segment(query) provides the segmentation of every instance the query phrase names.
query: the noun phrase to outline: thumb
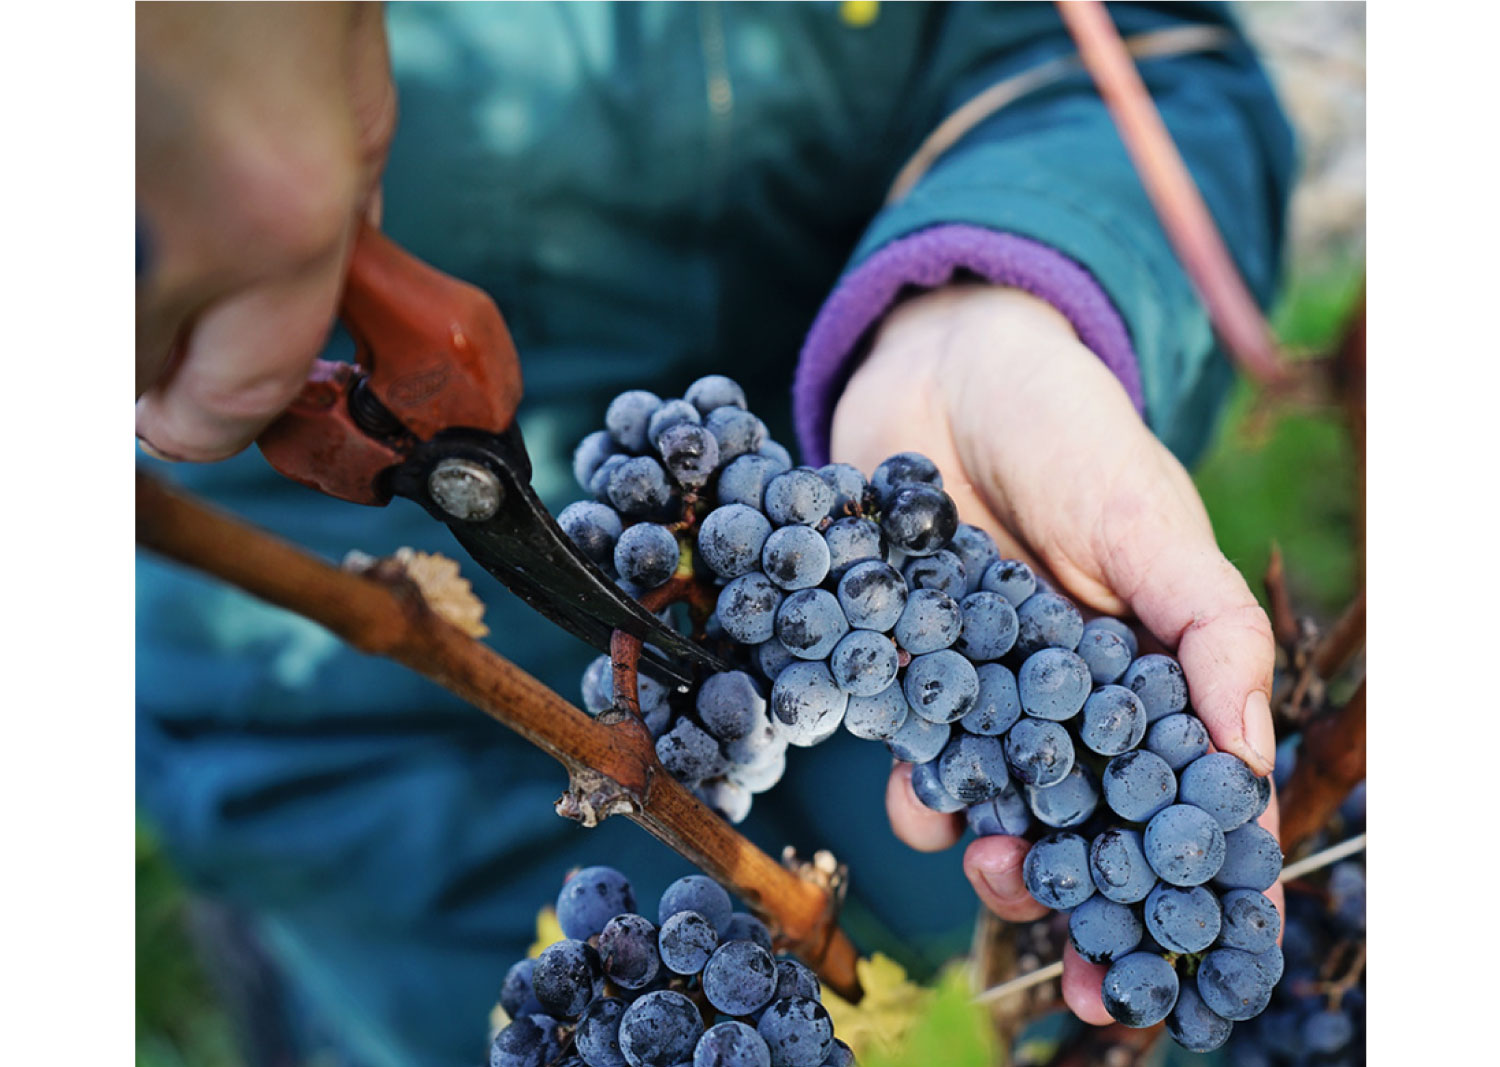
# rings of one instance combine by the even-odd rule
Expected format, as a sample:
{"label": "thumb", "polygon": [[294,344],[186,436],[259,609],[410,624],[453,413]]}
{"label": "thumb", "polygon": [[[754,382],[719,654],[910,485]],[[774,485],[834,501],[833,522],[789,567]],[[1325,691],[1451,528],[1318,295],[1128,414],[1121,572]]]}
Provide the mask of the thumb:
{"label": "thumb", "polygon": [[1106,580],[1122,597],[1145,626],[1168,647],[1173,649],[1186,677],[1192,706],[1203,720],[1217,749],[1239,756],[1259,775],[1269,774],[1274,765],[1275,741],[1269,705],[1275,650],[1271,624],[1238,570],[1221,554],[1195,493],[1190,499],[1197,507],[1152,509],[1149,519],[1132,524],[1127,536],[1114,539],[1105,560]]}

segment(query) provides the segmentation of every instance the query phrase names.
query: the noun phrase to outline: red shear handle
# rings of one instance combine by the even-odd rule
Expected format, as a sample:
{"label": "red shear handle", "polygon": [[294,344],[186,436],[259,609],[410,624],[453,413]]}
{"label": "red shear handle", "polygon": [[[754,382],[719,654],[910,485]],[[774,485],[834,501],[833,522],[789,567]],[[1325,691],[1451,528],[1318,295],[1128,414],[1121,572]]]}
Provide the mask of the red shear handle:
{"label": "red shear handle", "polygon": [[426,440],[445,428],[464,428],[499,433],[509,428],[523,391],[517,353],[498,309],[485,293],[416,259],[372,227],[362,224],[355,243],[339,316],[356,341],[356,366],[317,361],[304,388],[285,413],[260,436],[258,443],[265,458],[280,473],[330,495],[357,503],[380,505],[390,500],[378,475],[405,459],[402,445],[372,436],[356,424],[348,408],[347,397],[363,372],[364,386],[400,423],[414,440]]}

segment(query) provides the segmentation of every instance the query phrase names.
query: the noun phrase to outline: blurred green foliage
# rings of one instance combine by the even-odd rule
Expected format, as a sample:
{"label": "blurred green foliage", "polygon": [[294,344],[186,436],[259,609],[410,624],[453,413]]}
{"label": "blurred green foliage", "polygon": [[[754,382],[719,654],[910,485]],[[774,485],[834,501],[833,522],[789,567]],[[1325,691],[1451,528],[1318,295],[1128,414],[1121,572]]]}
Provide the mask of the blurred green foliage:
{"label": "blurred green foliage", "polygon": [[[1259,595],[1272,541],[1282,546],[1290,592],[1299,611],[1329,618],[1345,604],[1355,590],[1356,456],[1349,436],[1337,409],[1286,405],[1264,410],[1257,389],[1242,382],[1195,477],[1223,549]],[[240,1067],[229,1022],[219,1007],[187,934],[188,897],[149,832],[138,830],[136,870],[137,998],[136,1067]],[[930,1008],[914,1028],[909,1049],[899,1056],[873,1055],[866,1067],[983,1067],[994,1062],[995,1050],[984,1012],[971,1006],[964,970],[954,967],[940,980]],[[1350,261],[1293,279],[1273,319],[1279,336],[1293,349],[1318,353],[1335,343],[1358,296],[1363,264]]]}

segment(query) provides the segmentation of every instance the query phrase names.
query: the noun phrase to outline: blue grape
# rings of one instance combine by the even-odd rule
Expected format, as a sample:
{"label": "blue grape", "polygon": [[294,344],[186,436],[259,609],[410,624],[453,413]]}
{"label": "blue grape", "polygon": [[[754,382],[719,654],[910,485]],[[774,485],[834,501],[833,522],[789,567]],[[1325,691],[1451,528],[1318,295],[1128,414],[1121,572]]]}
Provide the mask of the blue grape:
{"label": "blue grape", "polygon": [[555,902],[557,919],[565,937],[583,941],[601,932],[610,919],[618,914],[636,911],[635,897],[629,882],[619,871],[607,866],[591,866],[578,871],[565,882]]}
{"label": "blue grape", "polygon": [[1178,999],[1179,983],[1173,967],[1161,956],[1145,952],[1135,952],[1116,960],[1106,974],[1102,989],[1104,1005],[1111,1017],[1128,1027],[1141,1028],[1155,1025],[1166,1018]]}
{"label": "blue grape", "polygon": [[774,637],[774,618],[773,621],[773,636],[755,647],[753,657],[757,667],[767,680],[774,682],[785,668],[796,662],[800,662],[781,642]]}
{"label": "blue grape", "polygon": [[1034,574],[1026,563],[1018,560],[999,559],[988,566],[981,577],[980,588],[1003,596],[1016,609],[1036,592],[1037,584]]}
{"label": "blue grape", "polygon": [[933,723],[916,714],[908,714],[907,718],[886,742],[889,751],[898,759],[913,763],[924,763],[937,758],[945,746],[951,734],[951,728],[948,724]]}
{"label": "blue grape", "polygon": [[1013,775],[1023,783],[1041,788],[1057,784],[1063,780],[1074,765],[1075,752],[1071,739],[1063,726],[1055,722],[1026,717],[1015,723],[1005,736],[1005,750]]}
{"label": "blue grape", "polygon": [[690,403],[703,415],[707,415],[715,409],[726,406],[742,409],[747,408],[747,400],[743,388],[731,378],[723,375],[714,374],[701,377],[693,382],[684,393],[684,399]]}
{"label": "blue grape", "polygon": [[1130,664],[1133,655],[1131,647],[1117,632],[1101,627],[1092,627],[1086,623],[1077,650],[1087,665],[1095,685],[1108,685],[1118,681]]}
{"label": "blue grape", "polygon": [[693,787],[693,792],[704,805],[732,824],[739,824],[747,817],[752,807],[753,799],[752,791],[744,784],[729,775],[727,770],[725,776],[702,782]]}
{"label": "blue grape", "polygon": [[603,997],[593,1002],[582,1016],[574,1033],[574,1048],[588,1067],[629,1067],[619,1047],[619,1031],[620,1021],[627,1007],[626,1000],[614,997]]}
{"label": "blue grape", "polygon": [[902,617],[909,600],[904,580],[898,571],[881,560],[854,563],[839,580],[837,590],[838,599],[849,623],[854,628],[886,632],[891,631]]}
{"label": "blue grape", "polygon": [[1182,801],[1199,807],[1213,815],[1222,830],[1227,832],[1245,824],[1261,814],[1269,802],[1270,780],[1256,777],[1242,760],[1230,753],[1210,753],[1195,760],[1181,772],[1179,796]]}
{"label": "blue grape", "polygon": [[980,590],[983,577],[989,566],[1000,558],[998,549],[989,534],[980,528],[960,522],[948,547],[961,561],[965,575],[965,586],[963,592],[954,598],[959,599]]}
{"label": "blue grape", "polygon": [[901,686],[893,684],[873,696],[850,696],[844,719],[844,726],[854,736],[868,740],[889,741],[905,722],[910,713],[910,709]]}
{"label": "blue grape", "polygon": [[1145,856],[1141,833],[1133,829],[1114,827],[1105,830],[1094,838],[1090,846],[1090,869],[1096,888],[1103,897],[1119,903],[1136,903],[1145,899],[1157,882],[1157,875]]}
{"label": "blue grape", "polygon": [[1027,798],[1033,812],[1042,823],[1054,828],[1071,828],[1081,825],[1093,815],[1099,805],[1099,791],[1091,772],[1076,763],[1059,783],[1041,788],[1027,786]]}
{"label": "blue grape", "polygon": [[828,1056],[820,1067],[855,1067],[855,1061],[851,1048],[836,1037],[833,1042],[833,1047]]}
{"label": "blue grape", "polygon": [[995,660],[1009,652],[1016,640],[1019,624],[1014,608],[1000,594],[987,591],[977,591],[963,598],[960,603],[962,626],[956,645],[959,651],[974,661]]}
{"label": "blue grape", "polygon": [[1214,884],[1222,889],[1248,889],[1262,891],[1270,888],[1277,880],[1282,869],[1283,857],[1276,836],[1257,824],[1249,823],[1225,834],[1225,859],[1213,878]]}
{"label": "blue grape", "polygon": [[654,442],[666,469],[680,486],[691,489],[699,489],[706,485],[719,465],[719,447],[715,437],[707,428],[689,423],[679,423],[664,430]]}
{"label": "blue grape", "polygon": [[608,487],[618,469],[631,457],[625,454],[616,453],[607,456],[599,465],[590,479],[587,488],[597,501],[608,504],[610,500]]}
{"label": "blue grape", "polygon": [[1096,630],[1104,630],[1114,634],[1124,641],[1129,652],[1129,658],[1134,659],[1138,653],[1138,640],[1133,630],[1124,622],[1120,619],[1106,616],[1100,616],[1085,622],[1085,632]]}
{"label": "blue grape", "polygon": [[1013,651],[1020,657],[1027,657],[1045,648],[1075,649],[1082,635],[1083,621],[1078,609],[1068,600],[1051,592],[1039,591],[1028,598],[1017,608],[1018,632]]}
{"label": "blue grape", "polygon": [[1017,790],[1015,783],[1011,782],[992,798],[968,808],[965,814],[969,829],[977,836],[1005,835],[1012,836],[1022,836],[1029,830],[1031,823],[1031,813],[1026,801]]}
{"label": "blue grape", "polygon": [[1332,1055],[1345,1048],[1355,1037],[1355,1026],[1353,1020],[1343,1012],[1329,1008],[1309,1014],[1302,1024],[1301,1031],[1302,1040],[1310,1052],[1325,1055]]}
{"label": "blue grape", "polygon": [[823,535],[829,549],[830,556],[829,575],[838,582],[851,567],[860,562],[871,561],[883,562],[886,548],[879,526],[868,518],[852,516],[839,519],[830,525]]}
{"label": "blue grape", "polygon": [[641,456],[623,460],[609,475],[606,491],[609,502],[621,514],[634,517],[648,517],[662,513],[672,498],[672,490],[665,471],[654,458]]}
{"label": "blue grape", "polygon": [[928,589],[911,592],[905,599],[905,605],[894,624],[893,631],[899,645],[914,657],[948,648],[958,639],[962,629],[962,617],[959,603],[941,591]]}
{"label": "blue grape", "polygon": [[1174,772],[1179,772],[1186,766],[1208,752],[1209,738],[1206,728],[1198,717],[1192,714],[1178,713],[1161,718],[1150,724],[1145,739],[1145,747],[1163,759]]}
{"label": "blue grape", "polygon": [[721,463],[726,463],[746,454],[755,453],[766,440],[766,428],[761,420],[747,411],[734,406],[721,406],[705,414],[704,426],[714,437],[718,445]]}
{"label": "blue grape", "polygon": [[583,940],[565,939],[545,948],[536,959],[532,975],[532,985],[535,996],[549,1014],[559,1018],[574,1018],[581,1014],[603,991],[603,973],[600,958],[596,950]]}
{"label": "blue grape", "polygon": [[549,1067],[561,1054],[562,1045],[556,1020],[544,1014],[539,1013],[518,1017],[498,1033],[492,1042],[489,1061],[490,1067]]}
{"label": "blue grape", "polygon": [[774,683],[770,701],[773,714],[783,727],[783,732],[789,743],[802,747],[809,747],[828,737],[842,722],[849,698],[837,685],[826,665],[821,662],[801,661],[784,669]]}
{"label": "blue grape", "polygon": [[870,486],[880,507],[888,507],[901,487],[910,484],[928,484],[941,488],[942,484],[941,474],[931,460],[919,453],[905,452],[890,456],[876,468],[870,479]]}
{"label": "blue grape", "polygon": [[821,987],[816,974],[808,966],[790,957],[777,960],[777,984],[773,1002],[791,997],[799,997],[817,1001],[821,1001]]}
{"label": "blue grape", "polygon": [[754,1028],[740,1021],[728,1020],[709,1027],[698,1041],[694,1051],[691,1067],[772,1067],[770,1052],[764,1040]]}
{"label": "blue grape", "polygon": [[647,436],[650,418],[662,405],[661,398],[645,390],[630,390],[615,397],[608,406],[604,419],[606,429],[617,444],[627,451],[639,453],[647,447]]}
{"label": "blue grape", "polygon": [[607,571],[613,568],[615,546],[622,532],[622,525],[618,515],[611,507],[595,501],[577,501],[564,509],[557,517],[557,523],[567,537],[594,563]]}
{"label": "blue grape", "polygon": [[722,936],[728,931],[733,912],[732,902],[726,890],[716,882],[704,875],[687,875],[671,883],[659,898],[658,923],[664,925],[672,915],[686,911],[695,912],[708,920],[716,933]]}
{"label": "blue grape", "polygon": [[1194,953],[1208,948],[1219,936],[1223,918],[1219,901],[1212,891],[1201,885],[1183,888],[1159,883],[1146,898],[1143,911],[1146,926],[1155,940],[1166,950],[1176,953]]}
{"label": "blue grape", "polygon": [[606,460],[617,454],[618,448],[607,430],[597,430],[585,436],[574,451],[572,465],[574,476],[581,489],[587,492],[593,492],[592,484],[595,476]]}
{"label": "blue grape", "polygon": [[516,963],[509,969],[503,983],[499,999],[501,1006],[509,1018],[517,1019],[524,1015],[540,1014],[546,1011],[536,998],[530,981],[535,960],[528,957]]}
{"label": "blue grape", "polygon": [[730,504],[715,509],[706,516],[700,526],[697,539],[698,550],[707,566],[722,578],[735,578],[754,570],[760,562],[762,550],[772,531],[770,522],[757,511],[741,504]]}
{"label": "blue grape", "polygon": [[1363,934],[1366,923],[1366,881],[1364,869],[1358,862],[1344,862],[1334,866],[1330,872],[1327,887],[1335,917],[1346,929]]}
{"label": "blue grape", "polygon": [[1148,654],[1135,659],[1120,678],[1120,683],[1135,692],[1141,699],[1146,709],[1149,723],[1182,711],[1188,706],[1188,690],[1185,677],[1179,664],[1169,656],[1158,654]]}
{"label": "blue grape", "polygon": [[862,508],[868,485],[864,475],[852,465],[840,463],[831,463],[818,469],[817,473],[834,492],[834,499],[827,513],[829,517],[836,518],[849,515]]}
{"label": "blue grape", "polygon": [[725,773],[726,778],[753,794],[765,792],[774,787],[784,775],[786,767],[786,741],[781,739],[780,748],[770,751],[754,761],[733,762]]}
{"label": "blue grape", "polygon": [[855,630],[842,637],[829,656],[829,666],[836,683],[853,696],[874,696],[890,687],[895,680],[899,669],[899,655],[895,645],[887,636],[869,630]]}
{"label": "blue grape", "polygon": [[614,567],[621,576],[647,590],[656,588],[671,578],[678,566],[680,554],[678,542],[672,532],[663,526],[648,522],[640,522],[624,530],[617,540],[613,554]]}
{"label": "blue grape", "polygon": [[769,952],[773,951],[773,940],[770,931],[762,921],[747,912],[734,912],[724,937],[725,942],[744,941],[753,942]]}
{"label": "blue grape", "polygon": [[720,506],[736,503],[758,510],[762,510],[766,487],[783,469],[771,459],[758,455],[742,455],[722,468],[716,488],[717,502]]}
{"label": "blue grape", "polygon": [[820,661],[826,659],[850,628],[835,596],[823,589],[803,589],[790,594],[778,609],[776,620],[776,637],[799,659]]}
{"label": "blue grape", "polygon": [[776,990],[778,978],[775,960],[767,949],[750,940],[727,941],[718,947],[703,968],[701,981],[704,994],[712,1005],[724,1014],[741,1017],[748,1016],[768,1004]]}
{"label": "blue grape", "polygon": [[918,800],[926,807],[941,814],[949,814],[964,810],[966,803],[954,797],[944,786],[940,774],[939,760],[933,760],[926,763],[913,765],[911,780],[912,789]]}
{"label": "blue grape", "polygon": [[582,698],[585,710],[591,715],[595,716],[613,706],[614,698],[612,664],[609,656],[599,656],[594,659],[584,673],[582,684]]}
{"label": "blue grape", "polygon": [[773,1001],[760,1018],[757,1029],[769,1048],[773,1067],[820,1067],[833,1048],[833,1026],[826,1010],[818,1001],[808,997],[791,996]]}
{"label": "blue grape", "polygon": [[1176,1003],[1166,1020],[1166,1029],[1175,1041],[1190,1052],[1207,1053],[1222,1047],[1228,1040],[1233,1029],[1233,1024],[1214,1013],[1204,1003],[1193,983],[1181,985]]}
{"label": "blue grape", "polygon": [[728,766],[716,739],[688,719],[680,719],[656,741],[655,747],[659,761],[674,777],[686,782],[696,782],[723,774]]}
{"label": "blue grape", "polygon": [[650,920],[638,914],[627,913],[616,915],[606,923],[599,935],[598,948],[604,975],[614,984],[626,990],[637,991],[649,986],[659,975],[661,962],[657,946],[658,929]]}
{"label": "blue grape", "polygon": [[1232,1021],[1243,1021],[1259,1015],[1269,1003],[1274,984],[1270,970],[1253,955],[1234,948],[1221,948],[1208,952],[1201,961],[1197,974],[1197,989],[1206,1006],[1217,1015]]}
{"label": "blue grape", "polygon": [[1029,850],[1023,863],[1023,881],[1031,896],[1045,906],[1053,909],[1066,911],[1078,906],[1094,894],[1095,890],[1089,867],[1088,842],[1076,834],[1066,831],[1058,831],[1040,839]]}
{"label": "blue grape", "polygon": [[806,525],[791,525],[775,530],[766,540],[762,550],[761,564],[766,575],[781,588],[788,590],[809,589],[820,584],[828,574],[831,560],[827,542],[818,531]]}
{"label": "blue grape", "polygon": [[1176,886],[1196,886],[1208,881],[1219,871],[1225,854],[1224,834],[1212,817],[1197,807],[1187,804],[1176,804],[1162,810],[1152,818],[1146,829],[1143,841],[1144,851],[1152,868],[1162,880]]}
{"label": "blue grape", "polygon": [[619,1030],[619,1046],[630,1067],[676,1067],[691,1060],[693,1050],[703,1031],[702,1017],[692,1002],[680,993],[670,990],[660,990],[645,994],[630,1004],[621,1020]]}
{"label": "blue grape", "polygon": [[1074,908],[1069,918],[1069,936],[1075,950],[1085,959],[1094,963],[1109,963],[1134,951],[1141,941],[1144,930],[1140,919],[1130,906],[1113,901],[1095,894]]}
{"label": "blue grape", "polygon": [[756,454],[769,459],[776,463],[781,471],[790,470],[793,466],[792,457],[786,448],[773,440],[768,439],[757,449]]}
{"label": "blue grape", "polygon": [[998,793],[1009,781],[1003,743],[999,738],[975,735],[960,731],[950,740],[937,760],[940,781],[947,793],[959,802],[958,808],[979,803]]}
{"label": "blue grape", "polygon": [[827,516],[835,500],[835,491],[817,472],[804,468],[797,468],[777,475],[767,484],[764,497],[764,509],[775,526],[801,525],[814,526]]}
{"label": "blue grape", "polygon": [[1116,756],[1126,753],[1140,743],[1147,730],[1145,711],[1138,698],[1132,691],[1116,685],[1101,685],[1084,702],[1082,722],[1079,728],[1079,737],[1090,750],[1103,756]]}
{"label": "blue grape", "polygon": [[721,741],[734,741],[749,734],[758,723],[764,721],[767,704],[751,676],[739,670],[712,674],[705,679],[696,697],[695,705],[705,730]]}
{"label": "blue grape", "polygon": [[1145,822],[1172,803],[1178,794],[1176,777],[1164,760],[1150,752],[1137,749],[1112,758],[1106,765],[1102,777],[1102,785],[1106,801],[1111,809],[1122,818],[1131,822]]}
{"label": "blue grape", "polygon": [[776,613],[785,594],[769,579],[759,572],[752,572],[735,578],[723,587],[718,596],[715,613],[724,632],[734,640],[742,644],[759,644],[773,639]]}
{"label": "blue grape", "polygon": [[964,729],[971,733],[983,735],[999,735],[1004,733],[1020,719],[1022,712],[1015,676],[1007,667],[996,663],[986,663],[975,667],[980,689],[975,705],[960,721]]}
{"label": "blue grape", "polygon": [[908,484],[899,488],[885,508],[881,520],[881,528],[890,544],[911,556],[931,555],[949,541],[957,527],[957,510],[950,496],[935,486],[926,484]]}
{"label": "blue grape", "polygon": [[979,685],[977,673],[972,663],[960,654],[949,649],[915,656],[908,665],[902,684],[907,701],[916,714],[934,723],[950,723],[961,718],[974,707],[978,699]]}
{"label": "blue grape", "polygon": [[1091,682],[1087,666],[1076,653],[1060,648],[1045,648],[1034,653],[1025,660],[1017,674],[1018,689],[1023,709],[1030,715],[1056,721],[1068,720],[1079,712],[1090,694]]}
{"label": "blue grape", "polygon": [[966,594],[966,577],[962,563],[957,555],[946,549],[941,549],[929,556],[915,557],[907,561],[902,571],[909,590],[926,589],[938,589],[956,600],[961,600]]}
{"label": "blue grape", "polygon": [[1223,925],[1219,943],[1225,947],[1240,949],[1255,954],[1263,953],[1275,947],[1281,928],[1280,916],[1273,903],[1262,892],[1246,889],[1235,889],[1224,893],[1221,900],[1223,911]]}
{"label": "blue grape", "polygon": [[658,936],[658,946],[663,964],[674,973],[682,975],[695,975],[701,971],[718,945],[719,940],[714,925],[700,913],[690,910],[678,911],[663,919]]}
{"label": "blue grape", "polygon": [[664,402],[650,417],[647,424],[647,440],[651,446],[656,447],[661,436],[665,431],[675,426],[686,424],[700,426],[702,421],[701,415],[691,403],[681,399],[673,399]]}

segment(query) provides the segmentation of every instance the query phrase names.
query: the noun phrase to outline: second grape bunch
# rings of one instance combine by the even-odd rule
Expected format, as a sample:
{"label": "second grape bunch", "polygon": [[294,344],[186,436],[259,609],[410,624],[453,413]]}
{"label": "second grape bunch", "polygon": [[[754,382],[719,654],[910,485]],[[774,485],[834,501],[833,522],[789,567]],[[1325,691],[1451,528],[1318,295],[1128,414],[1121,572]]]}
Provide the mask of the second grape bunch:
{"label": "second grape bunch", "polygon": [[[695,382],[678,401],[632,390],[610,404],[603,429],[585,439],[574,456],[575,475],[595,499],[572,504],[558,522],[581,549],[635,596],[684,574],[716,591],[715,611],[695,621],[695,636],[741,668],[710,676],[692,693],[678,695],[642,675],[639,704],[663,765],[728,820],[738,823],[784,773],[788,748],[817,745],[843,728],[912,765],[912,788],[923,804],[941,813],[963,813],[975,835],[1008,834],[1034,841],[1023,870],[1029,892],[1047,906],[1069,912],[1073,945],[1090,961],[1112,964],[1103,991],[1109,1013],[1129,1026],[1165,1021],[1179,1043],[1201,1052],[1224,1044],[1234,1023],[1261,1013],[1280,974],[1279,915],[1264,894],[1280,874],[1281,854],[1274,837],[1254,824],[1269,802],[1270,786],[1233,755],[1211,752],[1207,730],[1191,709],[1184,672],[1170,655],[1140,654],[1134,632],[1119,619],[1085,619],[1071,600],[1046,587],[1023,561],[1005,559],[986,531],[961,522],[934,463],[915,452],[891,456],[867,478],[852,466],[794,467],[729,378],[711,376]],[[583,704],[594,715],[615,703],[609,661],[601,656],[584,675]]]}

